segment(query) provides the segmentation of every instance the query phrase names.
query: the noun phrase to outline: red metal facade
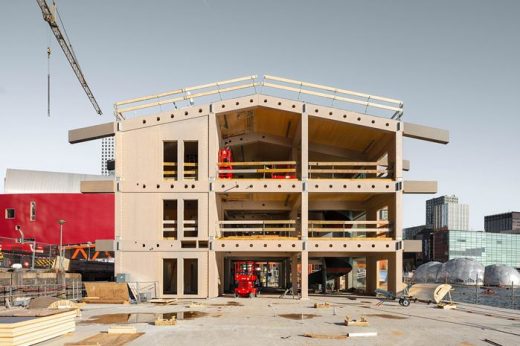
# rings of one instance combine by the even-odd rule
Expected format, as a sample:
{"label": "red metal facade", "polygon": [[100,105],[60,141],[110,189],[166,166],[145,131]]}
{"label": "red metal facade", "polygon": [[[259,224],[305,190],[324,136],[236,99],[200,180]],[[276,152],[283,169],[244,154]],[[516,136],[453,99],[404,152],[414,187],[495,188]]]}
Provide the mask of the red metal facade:
{"label": "red metal facade", "polygon": [[[59,226],[57,220],[62,219],[66,221],[63,227],[63,244],[73,244],[93,242],[97,239],[114,239],[114,194],[91,194],[71,193],[65,194],[58,193],[54,194],[0,194],[0,237],[19,238],[21,234],[15,230],[15,225],[20,225],[26,239],[33,239],[38,242],[59,244]],[[9,218],[9,213],[8,209],[14,209],[14,218]],[[31,204],[34,205],[34,217],[31,221]]]}

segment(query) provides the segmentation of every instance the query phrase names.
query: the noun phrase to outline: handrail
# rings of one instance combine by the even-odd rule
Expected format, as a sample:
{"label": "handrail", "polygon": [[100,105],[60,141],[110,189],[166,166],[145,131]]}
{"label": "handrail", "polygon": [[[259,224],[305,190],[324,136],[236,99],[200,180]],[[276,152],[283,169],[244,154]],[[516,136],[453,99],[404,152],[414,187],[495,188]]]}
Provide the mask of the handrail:
{"label": "handrail", "polygon": [[313,178],[312,174],[318,174],[318,177],[329,178],[339,178],[335,175],[353,174],[355,175],[364,174],[371,174],[376,176],[373,178],[383,178],[387,177],[391,174],[392,170],[385,166],[381,166],[379,162],[309,162],[308,166],[309,178]]}
{"label": "handrail", "polygon": [[[296,220],[226,220],[222,221],[218,221],[218,228],[222,236],[225,237],[229,235],[234,236],[249,236],[259,233],[264,236],[274,235],[272,234],[289,236],[291,233],[296,232]],[[233,227],[224,227],[227,225]]]}
{"label": "handrail", "polygon": [[227,179],[234,178],[245,178],[242,176],[236,177],[235,174],[248,174],[247,178],[278,179],[296,179],[296,161],[264,161],[260,162],[220,162],[217,164],[218,168],[219,178]]}
{"label": "handrail", "polygon": [[363,234],[366,236],[370,233],[375,233],[375,237],[386,235],[392,232],[392,228],[390,228],[391,223],[386,220],[357,220],[353,221],[339,220],[308,220],[308,229],[309,235],[312,239],[322,233],[332,233],[341,234],[343,238],[348,234]]}
{"label": "handrail", "polygon": [[[114,112],[118,120],[125,119],[124,113],[154,107],[170,104],[174,106],[176,102],[189,101],[190,103],[197,98],[219,94],[222,100],[222,94],[239,90],[252,88],[256,91],[257,87],[264,87],[298,93],[298,97],[302,94],[316,96],[334,101],[340,101],[365,107],[365,114],[369,108],[375,108],[394,112],[392,118],[400,118],[403,113],[403,102],[399,100],[390,98],[367,94],[339,88],[268,75],[264,76],[263,80],[259,82],[256,75],[251,75],[242,77],[194,86],[151,95],[121,101],[114,103]],[[142,103],[151,100],[157,100],[154,102]],[[198,92],[191,94],[192,91]]]}

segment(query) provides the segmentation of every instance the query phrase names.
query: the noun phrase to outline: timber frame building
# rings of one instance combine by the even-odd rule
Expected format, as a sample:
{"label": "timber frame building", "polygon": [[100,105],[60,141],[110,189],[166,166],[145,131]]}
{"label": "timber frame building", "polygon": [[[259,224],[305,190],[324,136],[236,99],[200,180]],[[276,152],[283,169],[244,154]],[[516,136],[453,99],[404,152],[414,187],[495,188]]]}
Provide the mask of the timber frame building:
{"label": "timber frame building", "polygon": [[[402,288],[402,257],[406,244],[402,238],[402,193],[435,193],[438,185],[433,181],[405,181],[402,174],[410,164],[401,157],[403,136],[446,144],[449,136],[446,131],[400,121],[404,104],[396,100],[271,76],[249,76],[116,103],[114,110],[118,121],[69,131],[69,143],[115,136],[115,181],[82,183],[82,192],[89,193],[114,191],[116,204],[115,241],[110,246],[115,252],[115,272],[127,274],[129,281],[158,282],[159,297],[216,297],[229,290],[232,284],[233,260],[279,261],[280,286],[288,287],[291,282],[300,287],[301,298],[307,298],[309,263],[316,258],[339,257],[343,258],[366,257],[366,289],[371,292],[378,286],[378,261],[388,261],[388,289],[395,292]],[[150,115],[134,116],[153,107],[160,109]],[[232,154],[232,160],[222,160],[220,153]]]}

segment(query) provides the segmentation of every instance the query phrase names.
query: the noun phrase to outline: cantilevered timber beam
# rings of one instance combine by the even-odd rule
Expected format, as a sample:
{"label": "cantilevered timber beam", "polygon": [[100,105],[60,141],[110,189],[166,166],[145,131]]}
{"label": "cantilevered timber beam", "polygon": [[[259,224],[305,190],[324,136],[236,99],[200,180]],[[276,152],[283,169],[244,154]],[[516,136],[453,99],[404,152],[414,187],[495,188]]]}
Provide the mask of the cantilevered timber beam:
{"label": "cantilevered timber beam", "polygon": [[442,144],[446,144],[449,143],[449,132],[446,130],[430,127],[411,123],[403,122],[403,136]]}
{"label": "cantilevered timber beam", "polygon": [[114,193],[115,191],[115,181],[113,180],[101,180],[97,181],[93,180],[95,181],[81,181],[80,184],[80,189],[81,193]]}
{"label": "cantilevered timber beam", "polygon": [[115,135],[117,123],[113,122],[91,126],[77,129],[69,130],[69,143],[73,144],[102,138],[114,136]]}
{"label": "cantilevered timber beam", "polygon": [[437,193],[437,181],[416,181],[404,180],[403,183],[403,193],[408,194],[433,194]]}
{"label": "cantilevered timber beam", "polygon": [[256,133],[248,133],[250,134],[239,135],[226,138],[223,141],[224,145],[231,146],[252,144],[254,143],[261,142],[270,143],[286,147],[291,147],[292,143],[291,139],[280,136],[277,136],[268,134]]}

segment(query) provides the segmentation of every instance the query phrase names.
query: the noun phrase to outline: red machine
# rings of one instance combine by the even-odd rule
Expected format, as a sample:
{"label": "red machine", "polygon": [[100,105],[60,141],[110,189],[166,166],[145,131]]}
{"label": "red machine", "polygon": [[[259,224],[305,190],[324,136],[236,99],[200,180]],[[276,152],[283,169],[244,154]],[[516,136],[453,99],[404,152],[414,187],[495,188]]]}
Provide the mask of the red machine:
{"label": "red machine", "polygon": [[234,277],[236,286],[234,290],[235,297],[255,297],[258,295],[259,291],[256,285],[258,278],[256,274],[256,269],[255,262],[249,261],[245,262],[235,262],[235,275]]}
{"label": "red machine", "polygon": [[[232,158],[232,152],[230,148],[229,147],[225,147],[225,148],[220,149],[218,153],[218,162],[219,162],[218,166],[219,170],[233,170],[232,165],[225,163],[230,163],[233,161]],[[229,172],[230,173],[219,173],[219,178],[229,179],[233,178],[233,173]]]}

